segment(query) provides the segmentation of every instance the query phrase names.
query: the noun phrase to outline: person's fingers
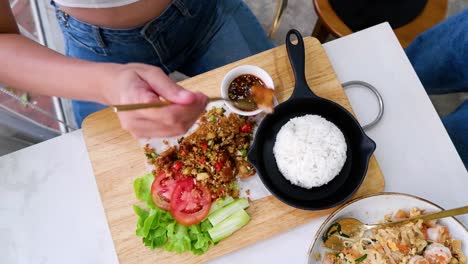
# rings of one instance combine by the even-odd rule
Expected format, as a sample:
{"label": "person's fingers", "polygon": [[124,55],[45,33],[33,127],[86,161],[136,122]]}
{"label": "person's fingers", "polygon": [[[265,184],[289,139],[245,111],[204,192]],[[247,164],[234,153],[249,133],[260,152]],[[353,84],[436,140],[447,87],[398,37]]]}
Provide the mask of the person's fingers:
{"label": "person's fingers", "polygon": [[145,70],[139,71],[139,74],[143,80],[147,82],[154,91],[159,95],[169,101],[179,104],[191,104],[196,99],[196,95],[194,93],[187,90],[177,84],[164,73],[160,68],[147,66]]}
{"label": "person's fingers", "polygon": [[203,97],[197,98],[198,102],[189,106],[177,105],[176,104],[162,108],[147,110],[141,110],[117,113],[121,122],[122,128],[130,132],[135,137],[170,137],[184,134],[196,121],[205,108],[205,101]]}
{"label": "person's fingers", "polygon": [[158,68],[144,65],[136,65],[132,72],[127,75],[120,75],[124,80],[128,80],[129,85],[121,87],[123,92],[119,93],[120,100],[116,100],[119,104],[132,103],[146,103],[159,101],[163,98],[173,102],[171,105],[159,108],[151,108],[118,113],[122,127],[136,137],[170,137],[184,134],[193,124],[203,112],[206,106],[208,99],[203,93],[195,93],[187,91],[175,83]]}
{"label": "person's fingers", "polygon": [[129,77],[125,77],[130,80],[124,79],[124,83],[120,86],[120,90],[112,91],[118,93],[118,104],[126,104],[143,103],[147,103],[156,102],[160,101],[159,95],[155,93],[147,82],[142,79],[135,73]]}
{"label": "person's fingers", "polygon": [[207,104],[209,99],[204,93],[200,92],[196,92],[196,95],[197,97],[201,102],[204,106],[205,108]]}
{"label": "person's fingers", "polygon": [[152,103],[160,101],[159,96],[153,92],[148,90],[145,90],[141,92],[138,97],[139,97],[137,103]]}

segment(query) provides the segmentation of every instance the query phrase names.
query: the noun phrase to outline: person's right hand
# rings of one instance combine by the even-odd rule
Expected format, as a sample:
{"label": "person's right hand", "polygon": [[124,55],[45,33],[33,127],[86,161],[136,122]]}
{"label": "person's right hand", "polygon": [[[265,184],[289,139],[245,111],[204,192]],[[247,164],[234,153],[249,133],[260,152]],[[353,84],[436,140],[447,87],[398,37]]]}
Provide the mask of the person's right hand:
{"label": "person's right hand", "polygon": [[189,129],[203,112],[207,103],[207,98],[204,94],[191,92],[178,85],[165,74],[160,68],[143,64],[134,64],[116,65],[112,64],[112,69],[103,80],[106,83],[103,84],[106,101],[108,105],[125,104],[145,103],[158,102],[163,98],[168,101],[175,103],[166,107],[143,109],[118,113],[122,128],[128,131],[135,137],[141,138],[158,137],[168,137],[182,135]]}

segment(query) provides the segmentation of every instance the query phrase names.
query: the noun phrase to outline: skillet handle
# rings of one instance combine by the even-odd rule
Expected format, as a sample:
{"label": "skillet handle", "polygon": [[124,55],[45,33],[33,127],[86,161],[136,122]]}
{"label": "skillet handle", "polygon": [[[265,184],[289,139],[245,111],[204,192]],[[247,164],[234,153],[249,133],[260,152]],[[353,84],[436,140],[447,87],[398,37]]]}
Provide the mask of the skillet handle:
{"label": "skillet handle", "polygon": [[[311,90],[308,86],[305,76],[305,59],[304,42],[300,32],[294,29],[290,29],[287,34],[285,42],[291,66],[293,70],[295,79],[295,85],[293,93],[291,98],[308,97],[317,97]],[[292,36],[295,36],[297,39],[297,43],[292,43]]]}

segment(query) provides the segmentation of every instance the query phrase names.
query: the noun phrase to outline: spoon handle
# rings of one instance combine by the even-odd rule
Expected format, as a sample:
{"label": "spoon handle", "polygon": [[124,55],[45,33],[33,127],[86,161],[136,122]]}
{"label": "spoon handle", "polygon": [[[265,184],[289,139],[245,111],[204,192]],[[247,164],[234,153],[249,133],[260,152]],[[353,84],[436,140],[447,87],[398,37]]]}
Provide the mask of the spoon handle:
{"label": "spoon handle", "polygon": [[415,221],[420,219],[424,221],[434,220],[437,219],[454,216],[464,214],[468,214],[468,206],[463,206],[465,207],[461,207],[448,210],[444,210],[439,212],[423,215],[404,220],[393,222],[383,224],[379,225],[374,225],[373,228],[376,227],[384,227],[398,225],[407,223]]}
{"label": "spoon handle", "polygon": [[[114,112],[118,112],[136,110],[140,109],[153,108],[157,108],[167,106],[174,103],[167,101],[159,101],[161,102],[151,103],[145,103],[133,104],[115,105],[111,106]],[[226,99],[219,97],[211,97],[213,98],[209,98],[209,102],[224,100]]]}

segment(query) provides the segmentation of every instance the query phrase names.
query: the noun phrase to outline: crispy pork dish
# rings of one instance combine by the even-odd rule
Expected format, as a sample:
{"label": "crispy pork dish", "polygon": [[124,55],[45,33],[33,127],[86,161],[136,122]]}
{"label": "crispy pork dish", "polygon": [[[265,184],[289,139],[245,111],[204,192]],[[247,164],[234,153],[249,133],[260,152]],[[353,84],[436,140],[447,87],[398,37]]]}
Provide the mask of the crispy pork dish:
{"label": "crispy pork dish", "polygon": [[179,139],[179,145],[171,147],[158,155],[155,154],[155,150],[148,147],[145,148],[145,153],[150,164],[154,164],[156,168],[153,175],[158,175],[163,172],[170,177],[176,178],[187,177],[193,177],[197,182],[209,188],[213,200],[219,197],[230,196],[235,198],[239,196],[235,178],[246,178],[255,174],[255,169],[247,160],[247,154],[253,134],[254,121],[244,117],[234,114],[225,115],[225,109],[214,107],[203,115],[199,121],[199,127],[191,134],[184,138]]}

